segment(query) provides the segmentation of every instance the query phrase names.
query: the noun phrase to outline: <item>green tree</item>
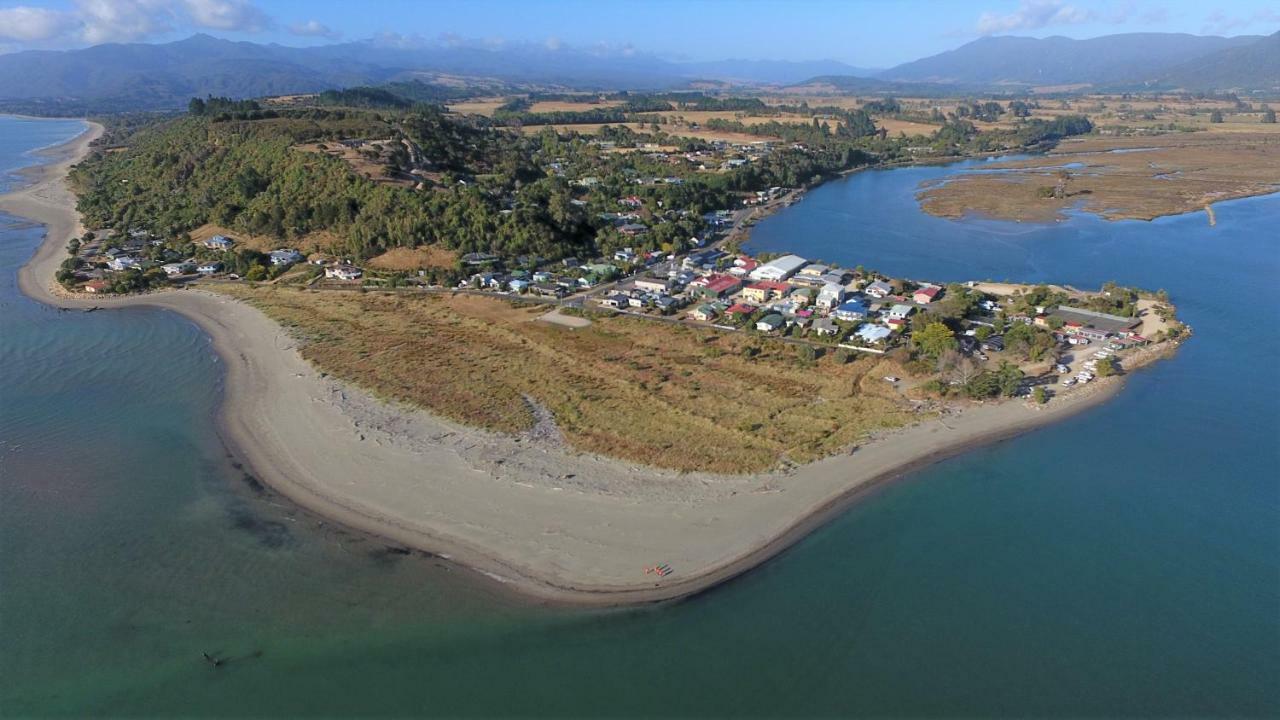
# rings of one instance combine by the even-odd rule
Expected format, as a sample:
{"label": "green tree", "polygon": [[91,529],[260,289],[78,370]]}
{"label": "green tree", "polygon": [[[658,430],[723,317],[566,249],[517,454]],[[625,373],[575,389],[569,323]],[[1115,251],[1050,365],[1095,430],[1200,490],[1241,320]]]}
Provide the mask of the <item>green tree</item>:
{"label": "green tree", "polygon": [[1048,402],[1048,396],[1047,392],[1043,386],[1037,386],[1033,392],[1033,397],[1036,403],[1040,404],[1044,404]]}
{"label": "green tree", "polygon": [[913,343],[920,352],[927,357],[935,360],[945,352],[956,348],[958,344],[952,332],[943,322],[930,322],[922,329],[913,333]]}
{"label": "green tree", "polygon": [[1218,110],[1213,110],[1210,115],[1210,123],[1224,123],[1224,117],[1222,112]]}
{"label": "green tree", "polygon": [[1096,367],[1096,375],[1100,377],[1107,377],[1116,374],[1117,370],[1113,357],[1104,357],[1097,362]]}

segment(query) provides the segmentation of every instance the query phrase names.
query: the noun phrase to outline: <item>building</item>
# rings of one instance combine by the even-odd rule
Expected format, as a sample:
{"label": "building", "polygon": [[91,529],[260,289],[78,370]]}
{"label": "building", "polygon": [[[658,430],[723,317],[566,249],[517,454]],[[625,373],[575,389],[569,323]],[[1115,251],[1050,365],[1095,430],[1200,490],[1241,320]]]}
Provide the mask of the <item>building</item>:
{"label": "building", "polygon": [[600,301],[601,305],[612,308],[619,309],[629,307],[630,299],[628,296],[620,294],[614,294],[601,299]]}
{"label": "building", "polygon": [[760,281],[745,287],[742,291],[742,296],[749,301],[759,304],[764,303],[775,297],[784,297],[791,287],[787,283],[771,281]]}
{"label": "building", "polygon": [[818,335],[823,336],[835,335],[839,332],[839,328],[834,321],[828,318],[819,318],[813,321],[813,329]]}
{"label": "building", "polygon": [[719,315],[717,310],[712,304],[702,304],[689,313],[693,319],[704,322],[709,322],[715,319]]}
{"label": "building", "polygon": [[867,285],[863,291],[867,296],[875,298],[883,298],[891,294],[893,290],[892,286],[886,282],[881,280],[877,280]]}
{"label": "building", "polygon": [[925,286],[914,291],[912,298],[914,302],[924,305],[930,303],[937,298],[941,291],[941,289],[935,286]]}
{"label": "building", "polygon": [[208,262],[200,265],[196,268],[197,272],[201,274],[208,275],[220,272],[223,268],[222,262]]}
{"label": "building", "polygon": [[821,288],[816,299],[816,306],[823,309],[830,310],[838,305],[844,300],[845,294],[845,290],[841,285],[828,283]]}
{"label": "building", "polygon": [[782,328],[785,324],[785,320],[781,314],[774,313],[761,318],[756,324],[756,330],[763,332],[774,332]]}
{"label": "building", "polygon": [[726,315],[739,316],[748,316],[752,314],[756,311],[756,307],[746,303],[735,303],[726,310]]}
{"label": "building", "polygon": [[191,272],[194,268],[194,264],[187,262],[177,262],[173,263],[167,263],[161,267],[167,276],[176,276],[185,274]]}
{"label": "building", "polygon": [[85,292],[95,294],[109,292],[110,284],[104,280],[92,280],[84,284],[83,288]]}
{"label": "building", "polygon": [[303,260],[303,256],[296,250],[287,248],[274,250],[269,253],[270,261],[273,266],[285,266],[294,264]]}
{"label": "building", "polygon": [[111,270],[118,271],[123,271],[129,269],[138,267],[139,263],[138,259],[130,256],[120,256],[114,258],[108,262],[108,266]]}
{"label": "building", "polygon": [[669,280],[647,277],[642,277],[636,279],[633,283],[636,289],[647,292],[662,293],[666,292],[669,288]]}
{"label": "building", "polygon": [[325,268],[325,277],[328,278],[349,281],[359,279],[362,275],[362,270],[353,266],[341,265],[330,266]]}
{"label": "building", "polygon": [[761,265],[751,272],[749,276],[752,280],[771,281],[782,281],[790,278],[806,265],[808,261],[796,255],[786,255]]}
{"label": "building", "polygon": [[885,341],[894,332],[888,327],[869,323],[865,323],[857,329],[856,334],[859,339],[868,344],[877,344]]}
{"label": "building", "polygon": [[221,251],[229,251],[234,244],[234,241],[222,235],[215,235],[203,241],[202,245],[206,248]]}
{"label": "building", "polygon": [[893,319],[906,320],[914,310],[913,306],[899,303],[892,306],[887,313],[888,318]]}
{"label": "building", "polygon": [[721,298],[738,291],[742,285],[741,280],[731,275],[721,274],[707,277],[703,283],[694,288],[694,292],[702,297]]}
{"label": "building", "polygon": [[866,306],[859,299],[850,299],[838,306],[832,313],[832,317],[838,320],[846,322],[856,322],[865,319],[867,312]]}

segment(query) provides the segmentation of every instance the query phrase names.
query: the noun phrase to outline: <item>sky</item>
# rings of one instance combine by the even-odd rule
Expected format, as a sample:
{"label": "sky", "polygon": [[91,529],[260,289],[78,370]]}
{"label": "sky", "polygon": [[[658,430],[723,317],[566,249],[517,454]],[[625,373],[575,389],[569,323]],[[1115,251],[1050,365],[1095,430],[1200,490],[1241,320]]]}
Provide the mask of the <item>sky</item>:
{"label": "sky", "polygon": [[165,42],[201,32],[223,38],[299,46],[379,38],[395,42],[465,44],[496,48],[507,43],[539,43],[551,48],[570,47],[605,51],[653,53],[672,60],[765,59],[772,60],[837,60],[861,67],[886,67],[944,51],[986,35],[1063,36],[1081,38],[1124,32],[1177,32],[1220,35],[1269,34],[1280,29],[1280,2],[1273,0],[909,0],[320,0],[0,0],[0,52],[81,47],[108,42]]}

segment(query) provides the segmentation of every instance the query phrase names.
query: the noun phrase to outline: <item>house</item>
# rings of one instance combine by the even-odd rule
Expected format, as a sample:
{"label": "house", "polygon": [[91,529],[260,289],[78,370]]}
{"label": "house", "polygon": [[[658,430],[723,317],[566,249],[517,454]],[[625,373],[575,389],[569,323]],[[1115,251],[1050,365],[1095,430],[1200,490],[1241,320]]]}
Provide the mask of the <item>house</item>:
{"label": "house", "polygon": [[745,303],[735,303],[726,310],[726,315],[737,316],[748,316],[752,314],[756,311],[756,306]]}
{"label": "house", "polygon": [[223,264],[220,262],[207,262],[199,265],[196,269],[198,273],[208,275],[220,272],[223,268]]}
{"label": "house", "polygon": [[185,274],[191,272],[194,268],[194,264],[187,262],[175,262],[163,265],[162,269],[167,276],[176,276]]}
{"label": "house", "polygon": [[287,248],[274,250],[269,253],[270,261],[273,266],[287,266],[301,261],[304,257],[296,250]]}
{"label": "house", "polygon": [[817,278],[825,274],[831,269],[828,265],[816,264],[810,264],[802,268],[798,274],[801,276],[813,278]]}
{"label": "house", "polygon": [[339,280],[348,281],[359,279],[362,275],[362,270],[353,266],[342,264],[331,266],[325,268],[325,277]]}
{"label": "house", "polygon": [[782,328],[785,323],[783,316],[779,314],[775,313],[761,318],[756,324],[756,330],[763,332],[774,332]]}
{"label": "house", "polygon": [[893,330],[885,326],[865,323],[856,330],[856,334],[859,339],[868,344],[877,344],[883,342],[892,334]]}
{"label": "house", "polygon": [[888,318],[904,320],[909,317],[914,310],[914,307],[900,303],[892,306],[887,313]]}
{"label": "house", "polygon": [[629,247],[618,250],[614,254],[614,259],[621,262],[625,262],[629,263],[635,260],[637,256],[633,249]]}
{"label": "house", "polygon": [[881,280],[876,280],[867,285],[863,291],[867,296],[879,299],[891,295],[893,290],[890,284]]}
{"label": "house", "polygon": [[474,252],[465,254],[461,257],[461,261],[464,265],[471,266],[478,266],[494,262],[499,258],[496,255],[487,253]]}
{"label": "house", "polygon": [[786,255],[761,265],[751,272],[749,276],[752,280],[767,281],[782,281],[788,279],[809,262],[801,257],[794,255]]}
{"label": "house", "polygon": [[532,284],[529,280],[517,278],[512,278],[507,284],[510,291],[514,293],[522,293]]}
{"label": "house", "polygon": [[885,325],[893,331],[899,331],[904,330],[907,324],[907,320],[902,317],[889,317],[885,319]]}
{"label": "house", "polygon": [[601,305],[612,308],[619,309],[629,307],[630,298],[628,296],[620,294],[614,294],[601,299],[600,301]]}
{"label": "house", "polygon": [[567,289],[563,286],[547,282],[536,282],[530,289],[534,294],[545,297],[554,297],[559,298],[567,295]]}
{"label": "house", "polygon": [[229,251],[234,244],[234,241],[222,235],[215,235],[203,241],[202,245],[206,248],[221,251]]}
{"label": "house", "polygon": [[85,292],[98,294],[108,292],[111,286],[110,284],[104,280],[92,280],[84,284],[83,288]]}
{"label": "house", "polygon": [[768,301],[774,297],[784,297],[791,287],[786,283],[773,281],[759,281],[744,288],[741,293],[744,298],[757,304],[761,304]]}
{"label": "house", "polygon": [[666,295],[661,295],[653,300],[653,304],[656,308],[664,313],[672,312],[679,308],[681,302],[676,298]]}
{"label": "house", "polygon": [[718,315],[716,308],[709,304],[698,305],[694,310],[690,312],[690,317],[696,320],[704,322],[709,322],[715,319]]}
{"label": "house", "polygon": [[864,319],[867,314],[867,309],[861,300],[855,299],[850,299],[840,305],[832,312],[832,316],[837,320],[848,322],[856,322]]}
{"label": "house", "polygon": [[627,223],[618,228],[619,232],[630,237],[635,237],[648,231],[648,227],[643,224],[637,223]]}
{"label": "house", "polygon": [[737,291],[741,286],[741,280],[730,275],[722,274],[708,276],[703,283],[694,290],[696,294],[705,297],[720,298]]}
{"label": "house", "polygon": [[635,280],[633,284],[637,290],[641,290],[646,292],[663,293],[669,289],[669,280],[661,279],[650,277],[640,277]]}
{"label": "house", "polygon": [[819,291],[816,301],[816,306],[823,309],[830,310],[838,305],[843,301],[845,294],[845,290],[841,285],[828,283],[824,285]]}
{"label": "house", "polygon": [[808,305],[812,298],[812,290],[805,288],[800,288],[791,292],[789,297],[796,305],[801,306]]}
{"label": "house", "polygon": [[112,258],[108,263],[108,267],[112,270],[117,271],[123,271],[129,269],[138,267],[139,263],[139,259],[126,255]]}
{"label": "house", "polygon": [[925,305],[930,303],[937,298],[941,291],[940,287],[932,286],[927,286],[916,289],[912,296],[913,301],[919,304]]}
{"label": "house", "polygon": [[828,336],[838,334],[839,328],[835,322],[828,318],[819,318],[813,321],[813,329],[819,336]]}

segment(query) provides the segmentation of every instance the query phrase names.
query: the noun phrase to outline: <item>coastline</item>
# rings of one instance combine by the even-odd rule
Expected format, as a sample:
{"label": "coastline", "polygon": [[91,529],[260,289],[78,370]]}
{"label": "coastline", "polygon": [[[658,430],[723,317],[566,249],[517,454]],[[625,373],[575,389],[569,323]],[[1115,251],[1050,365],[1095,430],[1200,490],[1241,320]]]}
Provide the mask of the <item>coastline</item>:
{"label": "coastline", "polygon": [[[307,365],[283,329],[248,305],[199,290],[182,290],[116,299],[69,297],[50,287],[68,238],[83,231],[64,177],[102,128],[92,124],[88,133],[40,153],[57,159],[28,169],[35,183],[0,197],[0,209],[45,224],[48,233],[30,261],[19,270],[19,288],[32,299],[62,307],[160,307],[178,312],[204,329],[226,368],[225,394],[217,422],[232,451],[265,483],[303,507],[333,521],[450,559],[535,599],[560,603],[607,606],[663,601],[699,593],[751,569],[789,547],[878,486],[934,462],[1047,425],[1107,400],[1124,384],[1115,377],[1040,409],[1013,401],[968,408],[956,419],[930,420],[883,436],[855,450],[786,472],[746,476],[682,475],[579,454],[457,426],[418,410],[388,407],[358,390],[337,383]],[[677,572],[657,581],[642,568],[668,562]]]}

